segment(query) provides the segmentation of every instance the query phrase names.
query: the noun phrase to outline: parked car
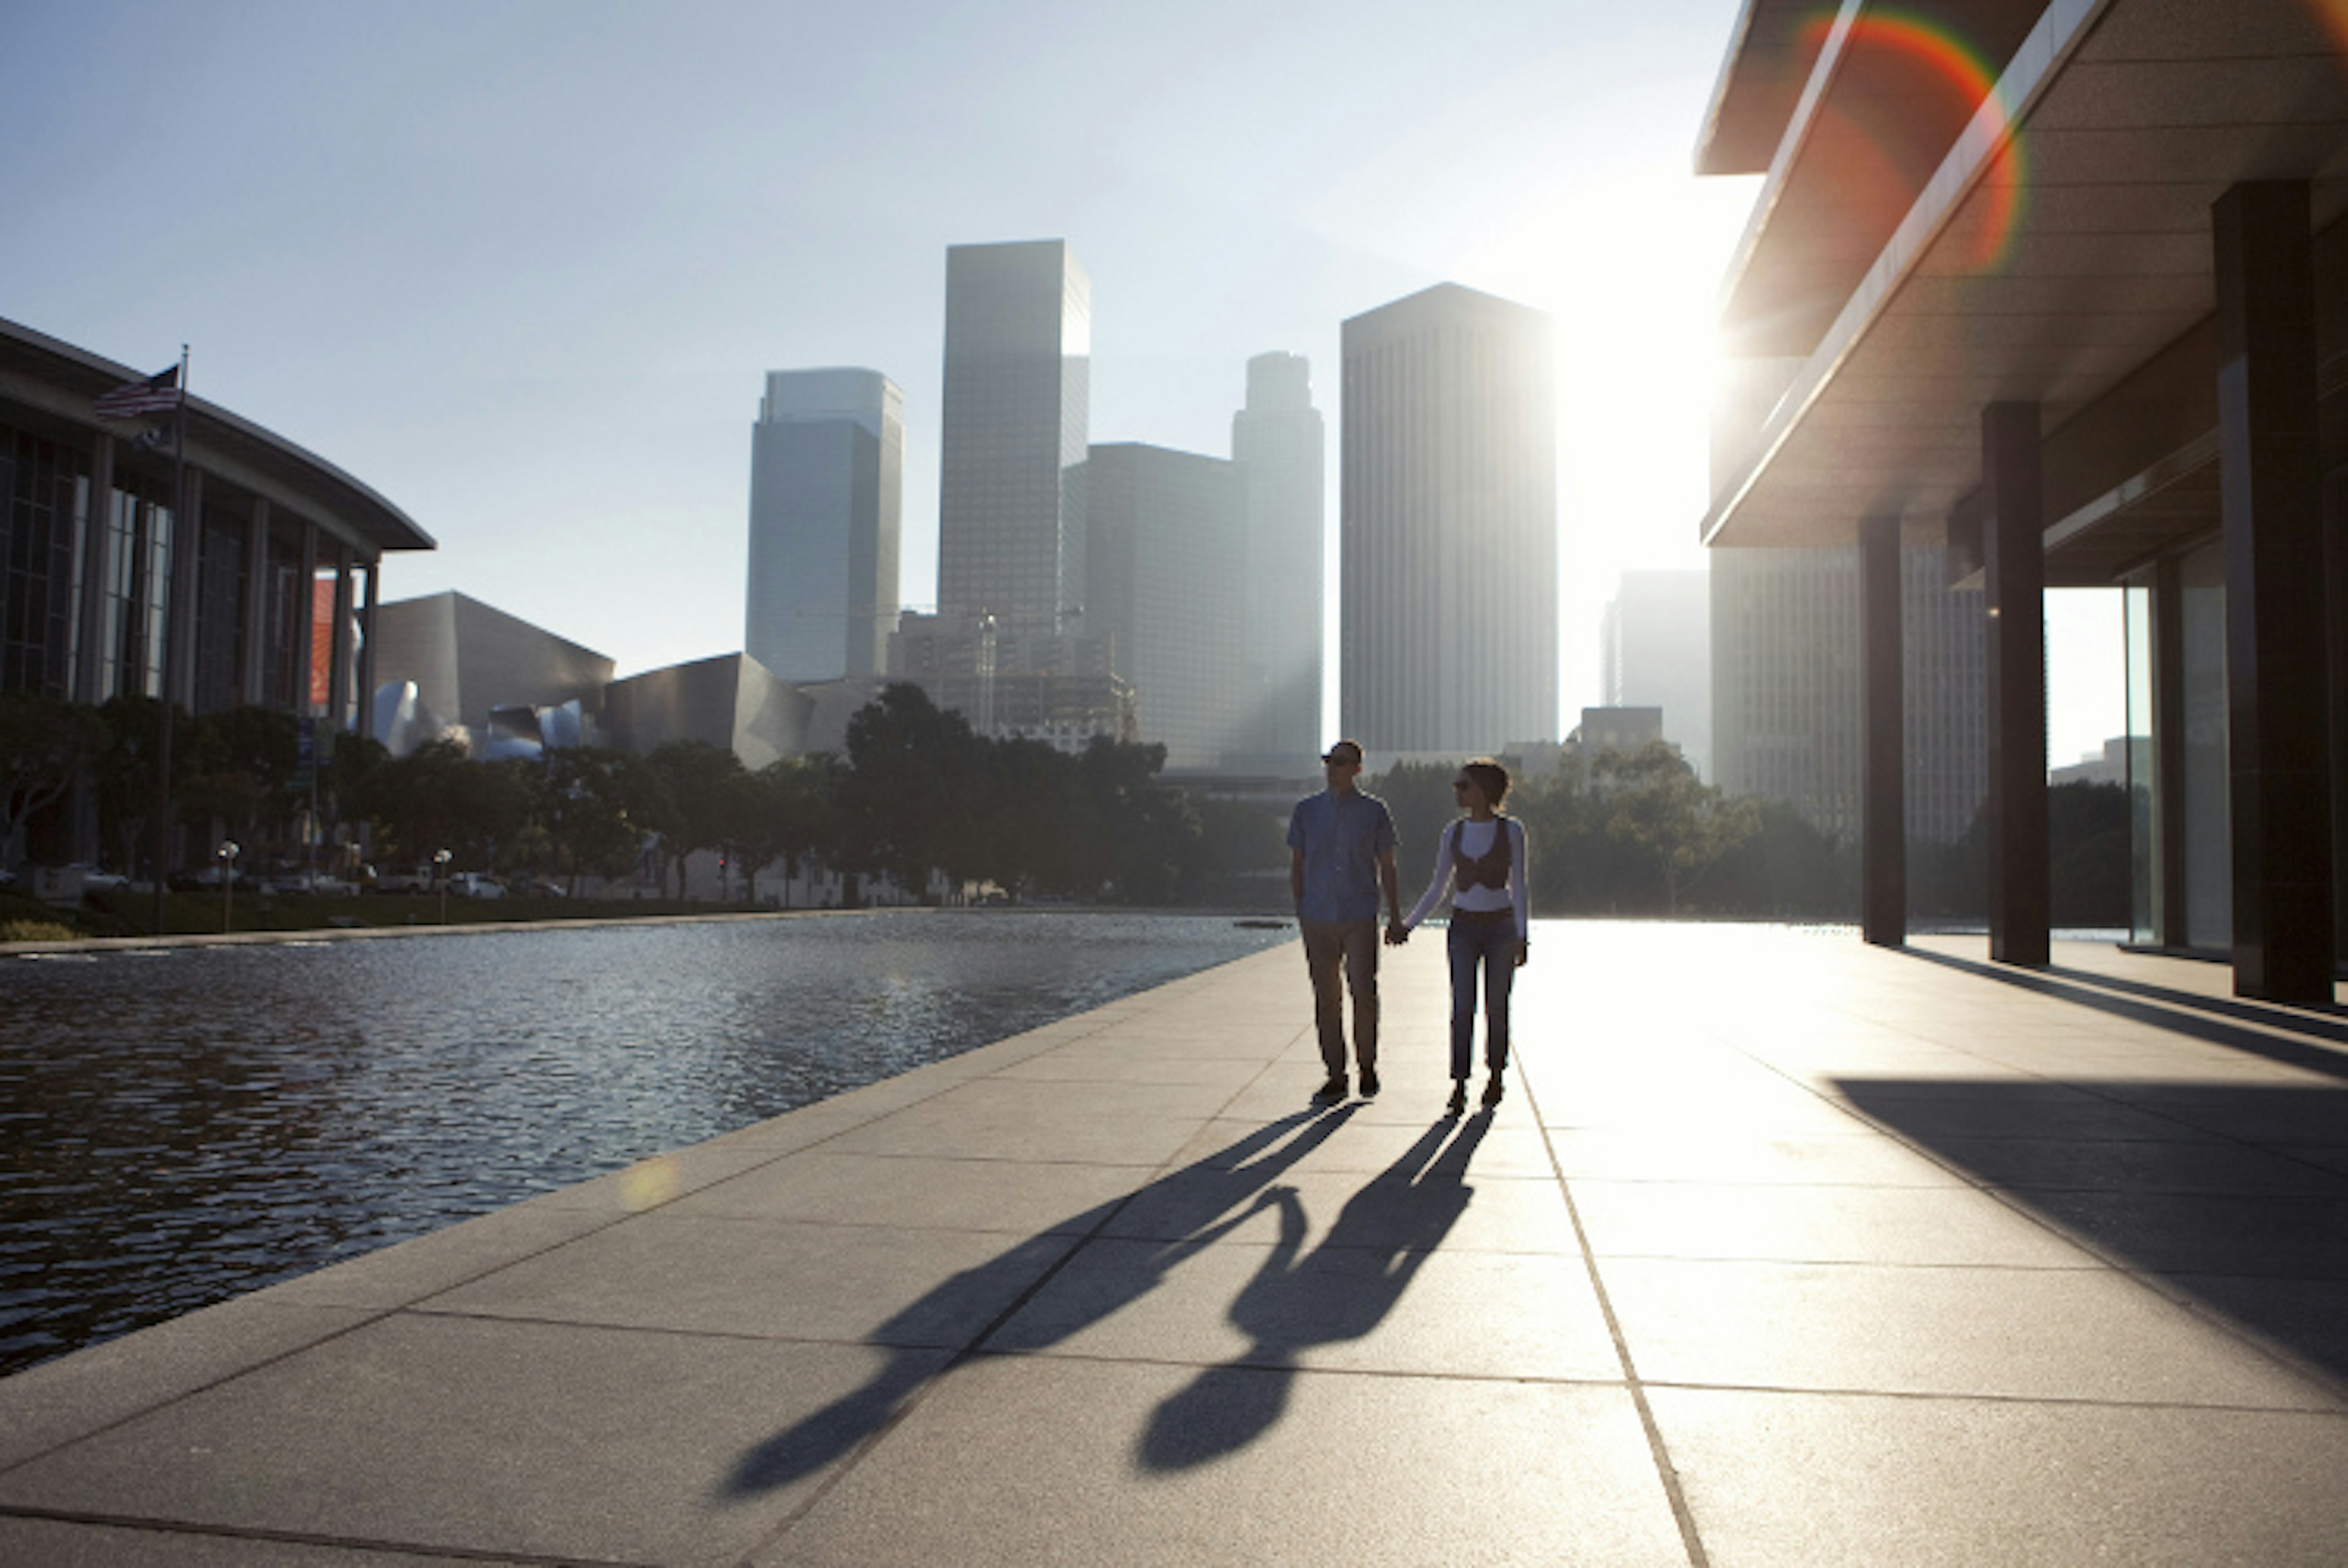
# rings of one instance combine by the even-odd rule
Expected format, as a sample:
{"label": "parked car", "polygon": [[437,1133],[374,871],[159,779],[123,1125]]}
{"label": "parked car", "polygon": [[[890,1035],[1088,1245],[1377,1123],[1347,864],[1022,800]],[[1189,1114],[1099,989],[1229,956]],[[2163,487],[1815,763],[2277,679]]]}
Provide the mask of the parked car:
{"label": "parked car", "polygon": [[448,891],[460,897],[487,899],[503,897],[507,891],[503,885],[486,874],[469,872],[460,872],[450,875],[448,884]]}
{"label": "parked car", "polygon": [[106,871],[96,866],[86,863],[72,863],[62,869],[68,873],[78,871],[81,876],[81,886],[84,892],[118,889],[127,886],[129,878],[126,876]]}
{"label": "parked car", "polygon": [[[175,875],[168,879],[168,886],[175,891],[219,891],[226,878],[225,868],[217,864],[191,872]],[[234,873],[231,889],[235,892],[260,891],[259,882],[240,869]]]}
{"label": "parked car", "polygon": [[376,892],[386,894],[407,894],[430,892],[435,887],[432,867],[427,865],[417,866],[412,872],[396,869],[381,872],[376,876],[373,885]]}

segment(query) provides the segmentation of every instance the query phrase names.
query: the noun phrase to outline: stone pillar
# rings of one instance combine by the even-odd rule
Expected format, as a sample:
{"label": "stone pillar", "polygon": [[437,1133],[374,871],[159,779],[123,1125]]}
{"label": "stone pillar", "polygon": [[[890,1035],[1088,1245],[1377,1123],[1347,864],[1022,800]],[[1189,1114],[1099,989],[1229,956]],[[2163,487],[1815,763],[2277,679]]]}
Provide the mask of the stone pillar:
{"label": "stone pillar", "polygon": [[170,569],[165,697],[193,713],[197,640],[196,619],[199,608],[204,481],[204,471],[191,466],[184,471],[184,489],[174,508]]}
{"label": "stone pillar", "polygon": [[82,531],[82,577],[76,612],[75,656],[69,692],[72,700],[88,705],[101,703],[116,693],[101,689],[105,655],[106,604],[112,552],[111,527],[115,442],[104,431],[92,434],[86,514],[76,524]]}
{"label": "stone pillar", "polygon": [[296,624],[293,630],[295,639],[297,672],[294,712],[304,717],[316,712],[313,696],[315,671],[314,611],[316,573],[319,558],[318,531],[314,524],[305,520],[301,525],[299,557],[299,590],[297,598]]}
{"label": "stone pillar", "polygon": [[2326,620],[2316,367],[2316,321],[2308,185],[2298,180],[2238,184],[2214,203],[2222,534],[2225,566],[2229,761],[2233,879],[2233,951],[2236,994],[2280,1001],[2330,1002],[2333,988],[2330,772]]}
{"label": "stone pillar", "polygon": [[365,584],[357,653],[358,677],[356,731],[362,736],[372,737],[374,729],[376,624],[380,573],[380,558],[364,561]]}
{"label": "stone pillar", "polygon": [[2037,967],[2049,961],[2050,904],[2046,784],[2044,626],[2044,559],[2039,406],[2034,402],[1987,405],[1982,415],[1984,579],[1987,626],[1987,875],[1991,956],[1998,962]]}
{"label": "stone pillar", "polygon": [[2158,946],[2182,949],[2188,945],[2186,876],[2185,788],[2186,768],[2181,566],[2174,557],[2159,560],[2154,569],[2152,621],[2156,860],[2155,941]]}
{"label": "stone pillar", "polygon": [[338,731],[347,727],[351,715],[350,692],[353,653],[350,625],[353,602],[351,551],[347,545],[337,541],[335,549],[335,569],[328,715],[332,727]]}
{"label": "stone pillar", "polygon": [[245,589],[242,600],[238,678],[241,701],[247,705],[260,706],[267,701],[267,630],[270,591],[268,546],[270,532],[271,504],[265,497],[254,497],[245,540]]}
{"label": "stone pillar", "polygon": [[1869,518],[1859,525],[1859,621],[1862,654],[1862,795],[1861,816],[1862,935],[1870,945],[1902,947],[1906,936],[1907,898],[1904,777],[1904,679],[1901,558],[1899,518]]}

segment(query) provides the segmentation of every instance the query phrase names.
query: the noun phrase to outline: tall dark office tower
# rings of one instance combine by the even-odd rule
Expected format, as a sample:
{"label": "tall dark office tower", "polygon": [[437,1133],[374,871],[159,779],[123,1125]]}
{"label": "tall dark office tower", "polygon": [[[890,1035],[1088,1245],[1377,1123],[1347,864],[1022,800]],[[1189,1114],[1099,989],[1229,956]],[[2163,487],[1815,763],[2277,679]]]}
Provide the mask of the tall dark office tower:
{"label": "tall dark office tower", "polygon": [[1089,282],[1064,241],[954,246],[949,249],[942,398],[938,600],[942,610],[990,613],[1004,625],[1026,631],[1054,632],[1081,602],[1084,579],[1082,517],[1068,495],[1066,472],[1085,460],[1088,438]]}
{"label": "tall dark office tower", "polygon": [[744,651],[775,674],[791,682],[816,682],[881,673],[897,617],[902,462],[901,400],[898,388],[880,373],[860,368],[769,373],[754,441]]}
{"label": "tall dark office tower", "polygon": [[1241,478],[1245,528],[1245,649],[1249,712],[1240,745],[1262,760],[1292,763],[1305,770],[1323,746],[1323,565],[1325,431],[1322,414],[1313,405],[1309,362],[1298,354],[1272,353],[1253,357],[1247,365],[1247,405],[1233,416],[1232,453]]}
{"label": "tall dark office tower", "polygon": [[1250,691],[1244,677],[1248,590],[1242,497],[1236,465],[1216,458],[1135,443],[1092,446],[1081,477],[1088,535],[1086,636],[1112,640],[1117,672],[1133,683],[1139,739],[1166,745],[1169,768],[1203,769],[1218,767],[1241,743]]}
{"label": "tall dark office tower", "polygon": [[1341,729],[1375,751],[1480,753],[1518,741],[1554,739],[1558,732],[1557,523],[1552,334],[1545,313],[1453,284],[1442,284],[1344,323],[1341,432]]}

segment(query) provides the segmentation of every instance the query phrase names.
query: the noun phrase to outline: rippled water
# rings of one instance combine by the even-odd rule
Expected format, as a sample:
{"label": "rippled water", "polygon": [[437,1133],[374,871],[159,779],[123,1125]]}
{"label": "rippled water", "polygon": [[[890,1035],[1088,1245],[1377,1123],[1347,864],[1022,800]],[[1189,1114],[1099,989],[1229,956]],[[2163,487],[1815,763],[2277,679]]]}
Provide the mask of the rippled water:
{"label": "rippled water", "polygon": [[0,1373],[819,1100],[1289,939],[1209,917],[899,911],[736,923],[621,927],[0,960]]}

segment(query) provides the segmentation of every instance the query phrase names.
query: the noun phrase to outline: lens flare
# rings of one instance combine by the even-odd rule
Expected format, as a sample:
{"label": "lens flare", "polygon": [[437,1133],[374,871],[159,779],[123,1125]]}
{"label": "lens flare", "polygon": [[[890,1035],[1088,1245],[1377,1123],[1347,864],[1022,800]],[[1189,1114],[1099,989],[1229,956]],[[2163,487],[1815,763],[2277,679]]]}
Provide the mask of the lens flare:
{"label": "lens flare", "polygon": [[665,1154],[646,1159],[630,1167],[619,1175],[621,1202],[632,1212],[642,1212],[664,1204],[676,1196],[681,1185],[679,1171],[675,1161]]}
{"label": "lens flare", "polygon": [[[2024,212],[2026,192],[2024,149],[1991,66],[1966,39],[1943,24],[1901,11],[1870,9],[1849,22],[1842,47],[1848,59],[1871,54],[1893,58],[1919,68],[1928,80],[1976,113],[1988,105],[1993,149],[1979,187],[1986,208],[1959,255],[1962,266],[1975,272],[2001,271],[2010,259]],[[1824,12],[1808,23],[1814,45],[1822,48],[1836,22],[1833,12]],[[2334,10],[2348,18],[2348,0],[2324,0]]]}

